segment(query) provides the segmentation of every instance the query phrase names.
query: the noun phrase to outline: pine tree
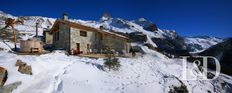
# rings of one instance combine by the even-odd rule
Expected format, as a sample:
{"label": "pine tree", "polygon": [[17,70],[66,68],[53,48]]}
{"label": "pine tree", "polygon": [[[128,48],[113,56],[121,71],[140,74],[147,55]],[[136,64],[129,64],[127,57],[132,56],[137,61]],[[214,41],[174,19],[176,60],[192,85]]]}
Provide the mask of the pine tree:
{"label": "pine tree", "polygon": [[115,70],[119,70],[120,66],[121,66],[119,60],[118,62],[118,58],[116,58],[115,53],[111,50],[115,49],[113,47],[113,43],[109,42],[106,42],[106,46],[107,44],[106,49],[106,57],[108,57],[103,60],[105,60],[104,65],[104,67],[108,68],[110,72],[111,69],[117,71]]}

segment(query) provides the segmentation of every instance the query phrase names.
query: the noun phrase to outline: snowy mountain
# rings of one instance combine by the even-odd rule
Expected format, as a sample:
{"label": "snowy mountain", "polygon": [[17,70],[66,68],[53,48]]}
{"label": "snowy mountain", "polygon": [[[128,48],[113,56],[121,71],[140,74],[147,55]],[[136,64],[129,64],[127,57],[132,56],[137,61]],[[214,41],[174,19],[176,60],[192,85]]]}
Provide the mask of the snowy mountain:
{"label": "snowy mountain", "polygon": [[[130,33],[139,32],[147,36],[147,43],[149,43],[155,47],[157,47],[157,45],[153,42],[154,38],[166,39],[170,40],[174,40],[178,37],[181,37],[173,30],[162,30],[158,28],[155,24],[149,21],[144,18],[140,18],[136,20],[129,21],[121,18],[112,18],[110,14],[105,12],[100,20],[101,21],[86,21],[78,19],[68,19],[73,22],[96,28],[99,28],[101,25],[105,30],[106,31],[116,31],[122,33]],[[19,24],[14,27],[22,33],[28,33],[27,35],[22,38],[29,38],[35,34],[35,23],[38,22],[39,24],[39,35],[42,35],[43,29],[50,28],[53,24],[56,19],[57,18],[52,18],[37,16],[21,16],[19,17],[8,14],[1,11],[0,12],[0,28],[4,28],[4,23],[6,18],[12,18],[16,19],[18,18],[24,20],[24,25]],[[222,42],[222,39],[211,37],[204,36],[200,37],[196,37],[183,37],[185,41],[185,43],[189,52],[199,52],[204,50],[208,48],[213,45],[218,44],[216,43]]]}
{"label": "snowy mountain", "polygon": [[10,14],[5,13],[2,11],[0,11],[0,14],[1,18],[0,16],[1,19],[8,18],[16,18]]}
{"label": "snowy mountain", "polygon": [[19,17],[8,14],[1,11],[0,12],[0,28],[3,28],[5,25],[5,20],[8,18],[20,19],[24,21],[24,22],[23,26],[22,24],[19,24],[15,25],[15,29],[16,29],[21,33],[31,34],[34,35],[35,33],[35,29],[36,29],[35,27],[37,21],[39,24],[39,29],[38,27],[39,35],[42,35],[43,29],[47,28],[48,27],[52,27],[52,26],[56,19],[54,18],[50,18],[38,16],[19,16]]}
{"label": "snowy mountain", "polygon": [[144,18],[139,18],[139,19],[132,21],[135,23],[143,27],[143,29],[147,30],[148,31],[157,31],[158,29],[156,25],[156,24],[153,23],[148,21]]}
{"label": "snowy mountain", "polygon": [[195,37],[187,37],[185,38],[185,42],[187,45],[187,47],[189,51],[194,53],[201,52],[207,49],[212,46],[217,44],[223,41],[223,39],[215,37],[203,36],[199,36]]}
{"label": "snowy mountain", "polygon": [[[154,23],[150,22],[143,18],[136,20],[129,21],[121,18],[113,18],[109,15],[105,15],[98,21],[86,21],[78,19],[70,19],[70,21],[79,23],[88,26],[96,28],[103,27],[105,31],[116,31],[121,34],[125,35],[137,32],[146,38],[143,43],[133,42],[133,45],[140,47],[145,54],[136,58],[119,58],[121,66],[119,71],[106,71],[103,66],[104,62],[103,58],[96,59],[74,56],[68,56],[62,51],[54,51],[54,52],[38,56],[34,55],[19,55],[9,52],[10,50],[8,46],[4,42],[0,41],[0,59],[0,66],[6,68],[9,73],[8,79],[5,85],[11,84],[17,81],[21,81],[23,83],[15,90],[11,93],[85,93],[155,93],[153,92],[162,93],[166,93],[175,91],[183,91],[191,93],[232,93],[232,77],[221,73],[220,76],[213,80],[182,80],[183,73],[180,73],[183,71],[182,60],[178,58],[173,59],[166,56],[155,50],[149,48],[144,44],[149,44],[156,48],[161,48],[165,50],[171,49],[165,52],[173,52],[173,50],[187,50],[186,41],[189,45],[191,41],[193,41],[200,45],[201,43],[210,44],[212,43],[198,42],[194,39],[184,38],[180,36],[173,30],[160,30]],[[36,16],[26,16],[17,17],[0,11],[0,27],[4,27],[4,19],[10,17],[24,19],[24,25],[16,25],[16,29],[21,33],[32,34],[32,37],[35,33],[35,23],[40,22],[39,30],[41,34],[46,27],[51,27],[55,20],[55,18],[51,18]],[[22,74],[17,71],[17,67],[15,67],[15,62],[19,59],[32,66],[33,75],[28,75]],[[191,70],[195,65],[191,63],[187,63],[187,72],[192,72],[198,75],[203,74],[197,69]],[[187,73],[187,77],[195,77],[192,73]],[[8,41],[8,45],[13,47],[13,43]],[[21,36],[25,38],[31,38],[26,36]]]}
{"label": "snowy mountain", "polygon": [[213,56],[217,58],[220,62],[222,69],[221,67],[222,72],[228,74],[228,75],[232,75],[231,69],[232,63],[231,65],[232,57],[232,38],[228,38],[228,39],[209,48],[200,53],[199,54],[199,55],[204,56]]}

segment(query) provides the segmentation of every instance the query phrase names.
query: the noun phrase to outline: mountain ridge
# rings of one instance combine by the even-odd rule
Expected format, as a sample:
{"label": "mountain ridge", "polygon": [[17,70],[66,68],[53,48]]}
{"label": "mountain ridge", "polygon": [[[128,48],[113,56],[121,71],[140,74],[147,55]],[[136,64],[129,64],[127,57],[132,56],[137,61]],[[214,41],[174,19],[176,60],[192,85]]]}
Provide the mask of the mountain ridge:
{"label": "mountain ridge", "polygon": [[[148,43],[153,43],[155,42],[151,42],[152,38],[170,39],[172,40],[176,39],[177,36],[182,37],[184,38],[184,42],[187,46],[188,51],[193,53],[202,51],[218,43],[222,42],[222,40],[218,38],[215,40],[207,38],[204,38],[207,36],[199,36],[187,37],[181,36],[174,30],[162,30],[158,28],[156,24],[144,18],[140,18],[133,20],[129,21],[122,18],[112,18],[109,13],[107,14],[103,14],[99,21],[93,21],[89,20],[89,21],[78,19],[69,19],[69,21],[75,22],[83,25],[88,26],[95,28],[99,28],[100,26],[104,27],[105,31],[116,31],[121,33],[125,33],[139,32],[147,36]],[[42,35],[43,31],[43,29],[51,28],[56,19],[60,19],[58,18],[52,18],[40,16],[14,16],[10,14],[8,14],[2,11],[0,11],[0,28],[3,28],[4,24],[4,20],[7,18],[19,18],[24,20],[24,25],[16,25],[15,28],[20,31],[26,33],[35,34],[35,23],[39,21],[40,25],[39,26],[39,35]],[[203,41],[205,42],[199,42],[199,38]],[[151,45],[155,45],[152,47],[158,47],[154,44]]]}

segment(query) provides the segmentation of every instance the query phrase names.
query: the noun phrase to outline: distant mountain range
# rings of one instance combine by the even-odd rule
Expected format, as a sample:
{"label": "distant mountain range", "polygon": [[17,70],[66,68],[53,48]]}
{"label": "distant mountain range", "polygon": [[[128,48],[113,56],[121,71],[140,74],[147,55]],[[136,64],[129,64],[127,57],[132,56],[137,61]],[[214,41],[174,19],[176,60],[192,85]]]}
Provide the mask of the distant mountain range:
{"label": "distant mountain range", "polygon": [[[101,17],[99,21],[88,21],[77,19],[69,19],[70,21],[78,23],[84,25],[96,28],[99,28],[101,25],[105,30],[106,31],[115,31],[122,34],[139,33],[145,36],[146,40],[148,40],[143,43],[148,43],[155,47],[161,48],[161,50],[165,50],[167,52],[171,54],[175,54],[176,50],[186,50],[191,53],[194,53],[203,51],[212,46],[223,41],[223,39],[215,37],[206,36],[202,36],[184,37],[179,35],[173,30],[163,30],[158,28],[156,24],[143,18],[141,18],[134,20],[129,21],[121,18],[113,18],[108,14],[103,14],[102,19]],[[51,28],[53,24],[57,18],[52,18],[37,16],[14,16],[10,14],[0,11],[0,28],[4,28],[4,23],[6,18],[14,18],[14,19],[18,18],[24,20],[24,25],[16,25],[15,27],[19,32],[23,33],[27,33],[31,35],[26,35],[21,37],[25,39],[29,38],[35,34],[35,23],[37,22],[41,23],[39,25],[39,35],[42,35],[43,29]],[[159,39],[165,40],[167,42],[159,42]]]}
{"label": "distant mountain range", "polygon": [[[222,72],[227,74],[232,75],[232,70],[231,66],[232,68],[232,62],[231,64],[232,60],[232,38],[229,38],[227,39],[223,42],[217,44],[211,47],[200,53],[199,54],[199,55],[204,56],[212,56],[216,57],[219,61],[221,66],[221,70]],[[209,62],[209,64],[214,66],[215,65],[214,62]]]}
{"label": "distant mountain range", "polygon": [[188,47],[187,48],[189,51],[194,53],[195,52],[201,52],[206,49],[221,42],[223,42],[223,39],[221,38],[216,37],[204,36],[196,36],[194,37],[185,37],[185,43],[186,43]]}

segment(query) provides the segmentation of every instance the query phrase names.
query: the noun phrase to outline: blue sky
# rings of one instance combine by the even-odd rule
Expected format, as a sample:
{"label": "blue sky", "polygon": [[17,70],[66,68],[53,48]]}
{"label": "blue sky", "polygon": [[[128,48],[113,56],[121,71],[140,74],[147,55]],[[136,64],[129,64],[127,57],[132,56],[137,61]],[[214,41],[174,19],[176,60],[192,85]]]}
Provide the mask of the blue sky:
{"label": "blue sky", "polygon": [[64,12],[68,13],[71,18],[74,18],[86,20],[99,20],[99,19],[105,11],[109,12],[112,17],[117,17],[126,19],[131,20],[137,19],[142,17],[155,23],[156,23],[159,28],[163,29],[167,29],[176,30],[180,35],[185,36],[192,36],[205,35],[221,37],[232,37],[232,0],[1,0],[0,5],[0,10],[17,16],[32,16],[34,15],[39,16],[43,16],[59,18]]}

